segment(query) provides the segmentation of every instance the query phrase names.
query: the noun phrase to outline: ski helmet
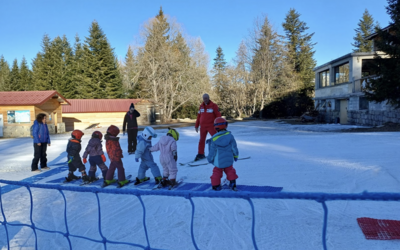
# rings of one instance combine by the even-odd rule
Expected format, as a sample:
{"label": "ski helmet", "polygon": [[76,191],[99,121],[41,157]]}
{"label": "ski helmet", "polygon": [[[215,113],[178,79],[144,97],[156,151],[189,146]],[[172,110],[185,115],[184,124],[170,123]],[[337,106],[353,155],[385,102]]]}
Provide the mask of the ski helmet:
{"label": "ski helmet", "polygon": [[179,139],[179,134],[175,129],[167,128],[170,130],[167,132],[167,136],[168,135],[172,136],[175,140],[176,141],[180,140]]}
{"label": "ski helmet", "polygon": [[74,138],[80,140],[84,134],[81,130],[76,130],[72,131],[71,135],[73,139]]}
{"label": "ski helmet", "polygon": [[217,117],[214,121],[214,129],[215,127],[216,131],[219,131],[227,128],[228,124],[228,123],[225,119],[221,117]]}
{"label": "ski helmet", "polygon": [[115,125],[111,125],[107,130],[107,133],[113,136],[117,136],[120,132],[119,128],[116,126]]}
{"label": "ski helmet", "polygon": [[92,134],[92,138],[99,138],[101,140],[103,136],[101,132],[99,131],[94,131]]}
{"label": "ski helmet", "polygon": [[148,126],[142,131],[142,134],[141,134],[144,139],[149,140],[150,137],[156,138],[157,136],[157,134],[156,134],[154,129],[152,127]]}

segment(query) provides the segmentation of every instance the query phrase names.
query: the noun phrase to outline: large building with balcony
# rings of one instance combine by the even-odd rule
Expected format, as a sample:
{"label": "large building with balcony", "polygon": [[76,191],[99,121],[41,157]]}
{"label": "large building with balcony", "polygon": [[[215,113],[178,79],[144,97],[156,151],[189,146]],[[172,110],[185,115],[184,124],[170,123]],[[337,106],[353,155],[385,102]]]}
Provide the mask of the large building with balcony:
{"label": "large building with balcony", "polygon": [[379,103],[368,101],[364,96],[363,89],[368,78],[374,75],[371,65],[374,59],[375,53],[381,52],[362,52],[350,53],[315,68],[315,104],[316,108],[320,113],[324,121],[328,123],[336,122],[340,121],[341,124],[351,124],[375,126],[390,122],[400,123],[400,112],[385,102]]}

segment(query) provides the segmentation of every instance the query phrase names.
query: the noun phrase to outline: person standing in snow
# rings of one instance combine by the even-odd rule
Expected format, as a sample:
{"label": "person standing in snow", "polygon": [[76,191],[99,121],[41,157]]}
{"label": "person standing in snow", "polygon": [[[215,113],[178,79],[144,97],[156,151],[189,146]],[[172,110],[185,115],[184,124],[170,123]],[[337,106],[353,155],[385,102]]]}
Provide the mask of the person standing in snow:
{"label": "person standing in snow", "polygon": [[31,171],[36,172],[41,172],[38,168],[39,159],[40,161],[41,169],[50,169],[47,165],[47,146],[51,146],[49,132],[46,122],[46,114],[38,114],[34,123],[32,127],[32,134],[34,142],[33,141],[34,151],[34,157],[32,161],[31,167]]}
{"label": "person standing in snow", "polygon": [[236,171],[233,167],[233,162],[238,160],[239,153],[235,139],[231,132],[226,130],[229,123],[223,118],[220,117],[215,119],[214,123],[214,127],[217,133],[212,136],[212,138],[207,140],[207,144],[209,145],[209,154],[206,159],[215,166],[212,173],[211,180],[212,188],[217,191],[221,190],[221,180],[224,171],[227,177],[230,182],[229,187],[235,190],[236,188],[236,180],[238,177]]}
{"label": "person standing in snow", "polygon": [[97,180],[95,175],[97,168],[97,166],[101,169],[103,178],[105,181],[108,168],[105,164],[106,158],[102,149],[102,140],[103,134],[99,131],[94,131],[92,134],[92,138],[90,139],[83,155],[83,163],[86,164],[87,162],[87,157],[89,154],[90,158],[89,156],[90,169],[88,174],[89,176],[89,182],[93,182],[93,181]]}
{"label": "person standing in snow", "polygon": [[80,154],[81,148],[81,139],[84,134],[81,130],[74,130],[71,134],[72,138],[68,140],[67,149],[66,149],[68,156],[68,163],[69,171],[68,175],[66,178],[66,182],[72,181],[76,179],[79,179],[79,177],[74,175],[74,173],[78,168],[81,173],[83,182],[84,181],[88,181],[89,179],[86,173],[84,164],[82,162]]}
{"label": "person standing in snow", "polygon": [[147,126],[137,138],[138,142],[137,148],[135,154],[135,161],[138,162],[141,158],[141,163],[138,170],[138,175],[136,178],[135,186],[151,179],[145,175],[147,170],[150,168],[153,175],[157,184],[159,184],[162,179],[161,174],[159,168],[155,162],[153,156],[149,150],[152,146],[151,139],[157,137],[157,135],[152,127]]}
{"label": "person standing in snow", "polygon": [[162,136],[159,141],[159,142],[149,149],[152,152],[159,151],[161,152],[160,157],[160,162],[163,168],[163,177],[160,184],[164,187],[168,185],[174,186],[176,183],[176,178],[178,170],[177,167],[177,157],[178,159],[177,150],[177,145],[176,143],[179,139],[179,133],[174,129],[168,128],[169,130],[166,136]]}
{"label": "person standing in snow", "polygon": [[138,130],[137,117],[140,117],[140,113],[134,108],[134,104],[132,102],[129,110],[126,114],[124,118],[123,125],[123,135],[125,135],[126,130],[128,134],[128,154],[134,154],[136,150],[137,142],[136,137],[137,139]]}
{"label": "person standing in snow", "polygon": [[195,161],[206,158],[205,157],[204,153],[205,149],[205,142],[208,132],[212,137],[216,132],[213,125],[214,121],[217,117],[221,117],[218,106],[211,101],[208,94],[203,94],[203,103],[200,105],[195,126],[196,133],[198,131],[200,125],[200,138],[198,148],[198,153],[196,157],[195,156]]}
{"label": "person standing in snow", "polygon": [[106,143],[106,148],[108,156],[111,162],[109,168],[107,172],[106,178],[103,184],[103,186],[109,185],[117,181],[113,177],[116,169],[118,169],[118,184],[121,187],[130,182],[127,180],[125,174],[125,170],[123,166],[122,158],[123,158],[122,150],[119,143],[119,137],[116,136],[120,133],[120,129],[112,124],[107,130],[105,137]]}

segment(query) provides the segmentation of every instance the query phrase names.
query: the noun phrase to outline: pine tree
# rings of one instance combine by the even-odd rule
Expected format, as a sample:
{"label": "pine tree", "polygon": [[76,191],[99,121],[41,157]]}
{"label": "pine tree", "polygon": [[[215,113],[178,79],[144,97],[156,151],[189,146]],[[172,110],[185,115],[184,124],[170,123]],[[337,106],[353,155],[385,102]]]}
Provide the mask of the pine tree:
{"label": "pine tree", "polygon": [[21,62],[19,71],[20,79],[20,91],[27,91],[35,89],[32,83],[32,74],[29,68],[28,67],[25,57],[24,56]]}
{"label": "pine tree", "polygon": [[125,64],[120,67],[123,77],[123,83],[125,95],[128,98],[139,98],[141,93],[141,86],[138,82],[138,73],[139,75],[138,63],[136,57],[135,57],[133,49],[129,46],[127,53],[125,57]]}
{"label": "pine tree", "polygon": [[316,65],[316,63],[313,58],[315,51],[313,51],[314,44],[311,40],[314,33],[304,33],[309,29],[306,24],[306,23],[300,20],[300,14],[294,9],[290,9],[285,19],[285,23],[283,23],[283,27],[285,32],[287,41],[288,41],[289,55],[293,63],[295,71],[299,74],[299,76],[304,88],[313,89],[314,85],[314,78],[315,76],[313,70]]}
{"label": "pine tree", "polygon": [[87,88],[90,84],[90,78],[87,77],[86,73],[87,67],[87,63],[85,59],[85,52],[82,43],[81,44],[80,39],[77,34],[75,37],[74,54],[74,58],[71,69],[72,76],[70,85],[71,89],[69,93],[69,98],[74,99],[74,98],[79,99],[91,98],[91,92]]}
{"label": "pine tree", "polygon": [[[226,70],[227,64],[225,60],[224,55],[222,48],[219,45],[216,51],[216,57],[213,59],[214,61],[212,72],[213,74],[213,84],[215,88],[217,94],[220,100],[225,100],[223,101],[229,103],[228,97],[224,94],[227,88],[227,77]],[[221,105],[222,110],[223,108],[223,113],[227,114],[228,113],[229,115],[230,111],[227,106]]]}
{"label": "pine tree", "polygon": [[[391,19],[388,33],[387,30],[380,30],[377,35],[378,39],[374,40],[376,47],[387,55],[381,56],[377,53],[375,57],[376,65],[376,77],[369,79],[364,94],[371,101],[381,102],[385,101],[397,108],[400,108],[400,29],[400,2],[397,0],[388,0],[387,12]],[[388,55],[391,59],[386,59]]]}
{"label": "pine tree", "polygon": [[16,58],[13,62],[12,68],[10,74],[10,83],[11,91],[20,91],[21,89],[20,83],[20,79],[18,63],[17,59]]}
{"label": "pine tree", "polygon": [[9,65],[6,60],[5,61],[3,54],[0,58],[0,91],[9,91],[10,89],[9,79],[10,71]]}
{"label": "pine tree", "polygon": [[85,44],[84,48],[85,52],[85,58],[87,65],[86,75],[90,80],[90,84],[85,89],[86,93],[90,94],[90,98],[100,99],[99,98],[122,98],[122,81],[118,67],[117,57],[114,55],[114,51],[111,47],[104,33],[97,22],[93,21],[89,31],[89,35],[85,40]]}
{"label": "pine tree", "polygon": [[365,38],[375,32],[375,28],[377,24],[374,25],[374,20],[372,16],[368,11],[367,9],[366,9],[363,14],[362,19],[360,19],[358,24],[358,28],[355,29],[357,35],[353,38],[355,42],[351,44],[356,48],[352,50],[355,52],[372,52],[373,50],[373,44],[372,40],[368,40]]}

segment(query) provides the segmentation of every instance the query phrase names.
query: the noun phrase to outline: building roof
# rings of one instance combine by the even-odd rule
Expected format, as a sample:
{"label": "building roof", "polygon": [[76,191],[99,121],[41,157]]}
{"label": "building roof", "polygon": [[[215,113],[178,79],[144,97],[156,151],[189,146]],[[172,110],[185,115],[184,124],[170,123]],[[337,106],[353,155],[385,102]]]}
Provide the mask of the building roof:
{"label": "building roof", "polygon": [[[371,35],[365,37],[365,39],[370,40],[371,40],[377,36],[378,36],[379,32],[374,32],[376,33],[370,34]],[[380,30],[389,32],[393,25],[394,24],[391,24],[385,27],[380,29]]]}
{"label": "building roof", "polygon": [[8,105],[12,106],[27,105],[41,105],[49,100],[54,97],[61,103],[71,104],[60,94],[54,90],[50,90],[46,91],[12,91],[0,92],[0,105]]}
{"label": "building roof", "polygon": [[358,57],[369,56],[377,54],[381,54],[383,53],[379,52],[373,51],[375,52],[357,52],[349,53],[343,56],[337,58],[328,62],[318,66],[313,69],[313,71],[316,71],[320,69],[340,61],[344,59],[354,57]]}
{"label": "building roof", "polygon": [[68,99],[68,101],[71,105],[70,106],[64,105],[62,107],[62,113],[90,113],[111,112],[125,112],[129,111],[129,108],[132,103],[136,104],[144,100],[138,99]]}

